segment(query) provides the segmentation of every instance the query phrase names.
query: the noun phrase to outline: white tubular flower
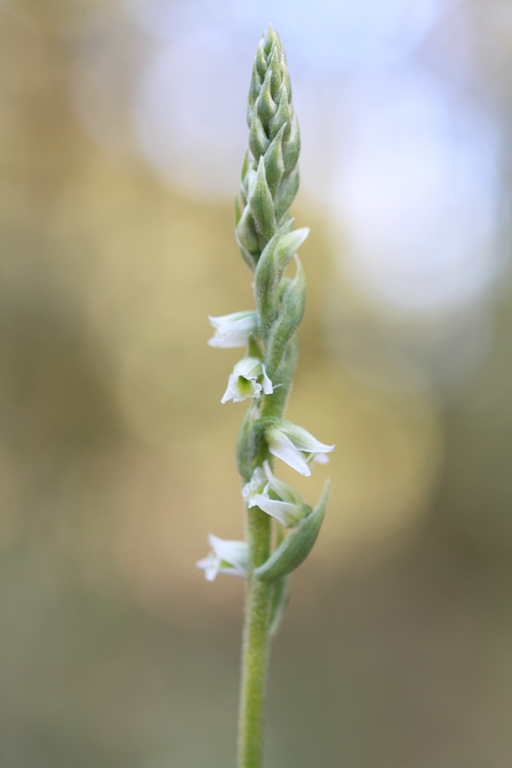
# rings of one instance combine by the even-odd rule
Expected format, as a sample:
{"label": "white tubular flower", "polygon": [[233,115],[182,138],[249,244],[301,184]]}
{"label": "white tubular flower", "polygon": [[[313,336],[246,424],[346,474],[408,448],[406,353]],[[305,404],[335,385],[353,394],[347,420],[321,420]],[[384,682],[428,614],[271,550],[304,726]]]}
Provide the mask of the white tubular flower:
{"label": "white tubular flower", "polygon": [[255,492],[248,503],[248,507],[257,506],[276,519],[285,527],[293,527],[312,510],[304,502],[300,494],[287,484],[275,478],[267,461],[263,463],[267,483],[262,493]]}
{"label": "white tubular flower", "polygon": [[265,436],[271,453],[282,460],[301,474],[309,477],[311,473],[308,463],[317,456],[323,456],[319,461],[325,463],[325,454],[334,450],[335,445],[329,446],[320,442],[304,429],[282,418],[274,425],[265,430]]}
{"label": "white tubular flower", "polygon": [[[259,397],[262,391],[266,394],[272,394],[273,390],[272,382],[267,375],[263,363],[258,358],[252,357],[246,357],[234,366],[233,373],[229,376],[228,386],[220,403],[225,403],[231,399],[235,402],[240,402],[248,398],[254,398]],[[261,383],[257,380],[261,379]]]}
{"label": "white tubular flower", "polygon": [[212,551],[203,559],[196,563],[196,567],[204,571],[206,581],[213,581],[216,577],[218,573],[233,575],[246,578],[247,574],[248,548],[245,542],[221,539],[210,533],[208,538]]}
{"label": "white tubular flower", "polygon": [[212,326],[215,330],[215,335],[207,342],[210,346],[222,348],[229,348],[242,347],[248,344],[249,337],[257,331],[257,313],[254,311],[245,311],[231,314],[219,317],[213,317],[209,316],[209,320]]}

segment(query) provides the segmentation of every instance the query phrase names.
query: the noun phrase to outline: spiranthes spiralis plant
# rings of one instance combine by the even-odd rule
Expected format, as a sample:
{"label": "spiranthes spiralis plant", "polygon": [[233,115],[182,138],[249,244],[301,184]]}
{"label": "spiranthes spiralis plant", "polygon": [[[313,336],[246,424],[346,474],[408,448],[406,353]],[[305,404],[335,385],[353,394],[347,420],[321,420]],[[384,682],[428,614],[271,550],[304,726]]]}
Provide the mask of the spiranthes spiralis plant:
{"label": "spiranthes spiralis plant", "polygon": [[[325,463],[334,446],[321,443],[309,433],[283,417],[297,357],[297,329],[304,313],[306,280],[297,252],[309,233],[308,228],[294,229],[289,210],[299,187],[300,130],[292,102],[291,84],[282,43],[271,26],[258,45],[253,67],[248,102],[249,147],[243,164],[241,187],[235,206],[237,242],[243,259],[254,274],[255,309],[209,319],[216,332],[209,342],[214,347],[246,347],[246,356],[235,365],[221,403],[250,401],[240,429],[236,453],[246,511],[246,541],[230,541],[209,535],[211,553],[197,564],[210,582],[221,572],[245,577],[247,583],[239,722],[238,768],[261,768],[263,751],[263,716],[266,670],[270,642],[278,628],[288,602],[290,573],[305,560],[315,542],[326,511],[329,488],[328,481],[316,508],[309,507],[298,492],[273,474],[274,457],[282,460],[301,474],[309,477],[313,462]],[[286,274],[290,263],[293,276]]]}

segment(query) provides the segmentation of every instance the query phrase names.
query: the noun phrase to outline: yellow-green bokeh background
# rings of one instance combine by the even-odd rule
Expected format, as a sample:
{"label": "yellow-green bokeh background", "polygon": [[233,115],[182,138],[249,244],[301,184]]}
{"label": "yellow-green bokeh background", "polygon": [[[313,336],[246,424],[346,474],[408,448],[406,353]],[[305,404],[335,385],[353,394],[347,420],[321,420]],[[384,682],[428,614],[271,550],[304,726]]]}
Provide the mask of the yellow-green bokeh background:
{"label": "yellow-green bokeh background", "polygon": [[[225,577],[207,585],[192,564],[206,553],[206,533],[237,539],[244,528],[233,449],[244,406],[218,403],[238,351],[207,348],[207,317],[251,307],[251,280],[235,246],[231,205],[201,201],[163,184],[142,162],[128,162],[96,145],[81,127],[71,106],[71,52],[85,3],[13,3],[3,11],[3,341],[4,379],[2,569],[3,764],[8,768],[219,768],[233,764],[243,584]],[[512,761],[512,555],[511,299],[505,285],[498,302],[492,350],[443,409],[432,391],[386,392],[347,373],[325,335],[326,307],[351,293],[334,265],[328,221],[300,195],[295,208],[297,223],[313,230],[301,253],[308,279],[308,306],[300,333],[301,355],[288,416],[337,448],[328,467],[318,467],[310,480],[295,483],[313,503],[328,473],[333,482],[329,512],[315,551],[294,577],[291,608],[273,650],[268,708],[267,745],[269,768],[445,768],[506,768]]]}

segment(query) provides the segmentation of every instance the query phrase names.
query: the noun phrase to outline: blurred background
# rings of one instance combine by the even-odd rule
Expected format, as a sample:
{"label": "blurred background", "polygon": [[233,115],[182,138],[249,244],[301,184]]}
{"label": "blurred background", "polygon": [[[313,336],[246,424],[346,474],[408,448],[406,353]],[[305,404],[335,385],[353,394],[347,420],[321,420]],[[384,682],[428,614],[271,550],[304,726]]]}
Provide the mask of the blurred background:
{"label": "blurred background", "polygon": [[312,227],[301,254],[308,280],[308,307],[300,331],[301,355],[288,415],[325,442],[338,445],[329,465],[301,483],[280,465],[280,474],[314,503],[328,474],[333,481],[329,512],[314,552],[294,576],[291,606],[272,653],[266,743],[268,768],[508,768],[512,763],[512,368],[512,286],[509,261],[512,122],[512,7],[507,0],[318,0],[311,2],[216,0],[3,0],[0,7],[2,65],[3,417],[2,440],[2,765],[6,768],[223,768],[234,764],[243,583],[223,576],[209,585],[193,564],[207,553],[206,534],[240,539],[243,519],[233,452],[244,405],[219,404],[238,351],[210,349],[207,317],[252,308],[251,278],[238,253],[233,234],[233,200],[247,140],[245,108],[252,61],[260,35],[271,21],[285,43],[302,133],[301,189],[293,209],[298,226]]}

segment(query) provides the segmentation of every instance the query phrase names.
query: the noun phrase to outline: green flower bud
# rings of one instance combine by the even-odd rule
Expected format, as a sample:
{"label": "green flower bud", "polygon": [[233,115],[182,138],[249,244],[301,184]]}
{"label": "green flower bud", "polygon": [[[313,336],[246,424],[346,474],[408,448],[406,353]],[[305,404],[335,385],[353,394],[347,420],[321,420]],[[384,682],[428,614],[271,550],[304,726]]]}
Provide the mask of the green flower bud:
{"label": "green flower bud", "polygon": [[285,168],[282,145],[283,137],[286,123],[272,141],[267,150],[264,156],[265,168],[267,183],[274,198],[281,184]]}
{"label": "green flower bud", "polygon": [[[297,163],[300,147],[300,138],[297,120],[291,100],[291,87],[284,52],[277,34],[270,27],[266,37],[260,41],[253,68],[249,96],[247,117],[249,128],[249,154],[244,163],[242,174],[241,202],[236,213],[237,225],[237,239],[242,255],[251,269],[280,224],[284,221],[298,189],[299,181]],[[253,174],[257,167],[256,182]]]}
{"label": "green flower bud", "polygon": [[295,256],[297,271],[295,278],[289,282],[283,294],[278,317],[271,329],[268,340],[266,353],[268,370],[273,372],[268,375],[272,376],[278,369],[284,356],[288,343],[295,332],[303,316],[305,305],[306,282],[304,272],[297,256]]}
{"label": "green flower bud", "polygon": [[[289,262],[309,234],[309,228],[303,228],[290,232],[294,220],[288,220],[278,231],[265,248],[258,262],[255,274],[254,289],[262,336],[266,340],[273,324],[277,319],[279,311],[279,293],[281,278]],[[305,288],[305,282],[303,274],[302,279]]]}
{"label": "green flower bud", "polygon": [[249,180],[248,205],[251,212],[260,243],[262,249],[274,235],[276,228],[276,220],[272,196],[266,178],[264,159],[261,156],[256,173],[252,171]]}

